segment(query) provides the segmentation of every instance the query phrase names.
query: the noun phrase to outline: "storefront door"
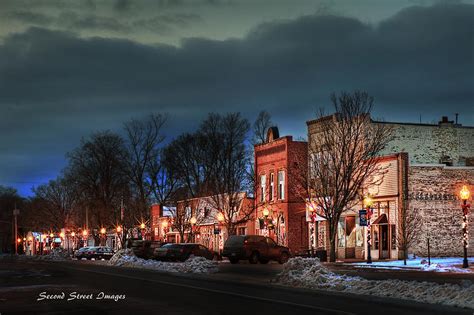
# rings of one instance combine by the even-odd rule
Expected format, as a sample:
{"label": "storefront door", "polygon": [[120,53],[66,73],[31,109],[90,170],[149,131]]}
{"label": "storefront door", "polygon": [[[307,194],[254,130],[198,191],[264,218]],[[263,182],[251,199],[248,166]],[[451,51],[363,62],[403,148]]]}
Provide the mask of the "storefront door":
{"label": "storefront door", "polygon": [[380,225],[380,230],[379,228],[380,234],[380,258],[382,259],[386,259],[390,257],[389,254],[389,232],[388,225],[386,224],[384,225]]}
{"label": "storefront door", "polygon": [[346,240],[345,245],[346,243],[345,254],[345,258],[355,258],[356,235],[356,227],[355,216],[346,216],[345,219],[345,234]]}

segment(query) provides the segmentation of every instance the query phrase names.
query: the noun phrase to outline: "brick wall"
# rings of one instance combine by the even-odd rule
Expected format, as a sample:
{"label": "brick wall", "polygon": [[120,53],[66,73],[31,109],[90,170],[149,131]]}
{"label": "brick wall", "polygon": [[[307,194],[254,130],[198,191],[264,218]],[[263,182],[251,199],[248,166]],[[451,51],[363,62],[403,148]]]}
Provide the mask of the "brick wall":
{"label": "brick wall", "polygon": [[470,165],[471,160],[474,156],[474,127],[463,127],[449,123],[436,125],[414,124],[390,123],[384,123],[394,129],[394,138],[382,153],[382,155],[401,152],[409,152],[410,163],[419,164],[436,164],[441,163],[442,156],[449,156],[452,160],[454,166],[459,166]]}
{"label": "brick wall", "polygon": [[[461,202],[458,198],[459,192],[463,185],[467,185],[472,194],[474,194],[474,167],[447,167],[440,165],[426,165],[422,166],[410,166],[408,178],[408,203],[409,211],[418,211],[422,218],[422,227],[418,234],[418,238],[416,244],[408,251],[415,254],[427,256],[427,239],[429,236],[430,242],[431,256],[462,256],[462,241],[461,225],[462,219]],[[472,211],[469,219],[470,247],[468,247],[468,255],[474,255],[474,223]],[[472,204],[472,200],[468,201]]]}

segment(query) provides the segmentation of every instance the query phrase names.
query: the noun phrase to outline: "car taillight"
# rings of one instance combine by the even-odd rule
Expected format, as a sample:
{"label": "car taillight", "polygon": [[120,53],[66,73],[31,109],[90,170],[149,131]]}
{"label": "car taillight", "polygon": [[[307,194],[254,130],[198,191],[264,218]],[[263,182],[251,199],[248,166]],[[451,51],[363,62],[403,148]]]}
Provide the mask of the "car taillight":
{"label": "car taillight", "polygon": [[248,240],[244,240],[244,244],[248,244]]}

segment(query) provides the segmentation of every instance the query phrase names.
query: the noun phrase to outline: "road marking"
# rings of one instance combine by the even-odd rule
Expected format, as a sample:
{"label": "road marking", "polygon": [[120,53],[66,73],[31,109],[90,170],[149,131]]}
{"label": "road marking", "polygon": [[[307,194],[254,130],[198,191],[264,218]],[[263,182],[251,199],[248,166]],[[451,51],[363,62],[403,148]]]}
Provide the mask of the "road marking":
{"label": "road marking", "polygon": [[80,270],[86,272],[90,272],[112,276],[116,276],[126,278],[143,281],[153,282],[162,284],[175,286],[210,292],[215,293],[227,295],[240,297],[249,299],[261,301],[281,304],[315,310],[329,312],[338,314],[357,315],[354,313],[348,312],[334,309],[303,304],[280,300],[276,300],[268,298],[259,297],[228,291],[224,291],[196,286],[187,284],[183,284],[165,281],[161,280],[149,279],[126,275],[93,270],[89,270],[81,268],[74,268],[67,266],[62,266],[62,267],[75,270]]}

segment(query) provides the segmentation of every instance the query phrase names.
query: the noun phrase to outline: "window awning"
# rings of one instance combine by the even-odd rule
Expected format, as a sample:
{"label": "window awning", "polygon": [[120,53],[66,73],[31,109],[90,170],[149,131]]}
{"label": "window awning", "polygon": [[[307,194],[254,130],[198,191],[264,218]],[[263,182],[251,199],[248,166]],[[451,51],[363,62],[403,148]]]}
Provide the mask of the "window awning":
{"label": "window awning", "polygon": [[386,214],[382,214],[371,224],[374,225],[388,224],[388,220]]}

